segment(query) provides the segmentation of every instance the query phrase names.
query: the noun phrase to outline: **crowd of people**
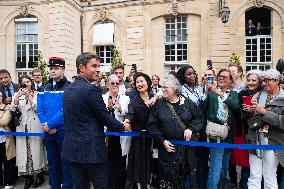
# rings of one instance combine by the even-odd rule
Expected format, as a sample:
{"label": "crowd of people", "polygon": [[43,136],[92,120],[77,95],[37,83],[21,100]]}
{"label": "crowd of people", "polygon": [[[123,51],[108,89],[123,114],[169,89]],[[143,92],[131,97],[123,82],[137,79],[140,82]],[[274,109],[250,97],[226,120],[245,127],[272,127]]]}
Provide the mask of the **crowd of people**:
{"label": "crowd of people", "polygon": [[[220,148],[194,147],[172,143],[172,141],[193,141],[219,143],[270,145],[284,145],[284,61],[280,59],[276,68],[264,71],[256,70],[247,71],[245,78],[242,67],[234,64],[217,71],[211,68],[205,70],[200,83],[195,69],[190,64],[179,68],[177,72],[170,72],[162,82],[159,75],[150,76],[137,71],[135,65],[126,78],[123,65],[114,65],[110,73],[100,73],[100,57],[95,54],[87,52],[79,55],[76,60],[77,75],[71,83],[64,75],[65,69],[65,59],[54,57],[49,59],[49,80],[43,84],[40,70],[36,69],[32,73],[32,77],[23,74],[18,81],[18,85],[12,82],[10,73],[4,69],[0,70],[1,91],[0,96],[0,131],[5,132],[14,131],[28,133],[43,133],[45,137],[23,136],[0,136],[0,163],[4,166],[0,170],[0,184],[7,189],[12,188],[18,176],[24,176],[24,189],[37,188],[45,182],[45,174],[49,174],[49,184],[52,189],[75,189],[90,188],[90,181],[96,189],[154,188],[165,189],[221,189],[226,188],[273,189],[284,188],[284,151],[262,150],[247,150]],[[104,136],[106,132],[138,132],[145,131],[150,135],[142,142],[141,137],[121,136]],[[238,183],[236,166],[241,166],[241,174]]]}

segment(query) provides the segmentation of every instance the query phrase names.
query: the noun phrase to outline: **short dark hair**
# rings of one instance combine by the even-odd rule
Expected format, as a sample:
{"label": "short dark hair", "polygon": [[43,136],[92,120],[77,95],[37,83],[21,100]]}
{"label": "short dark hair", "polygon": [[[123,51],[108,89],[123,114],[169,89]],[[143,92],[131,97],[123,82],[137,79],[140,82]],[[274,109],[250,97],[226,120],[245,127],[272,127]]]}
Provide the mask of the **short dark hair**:
{"label": "short dark hair", "polygon": [[[218,72],[217,77],[218,78],[222,72],[226,72],[229,73],[229,77],[232,82],[234,82],[232,74],[228,69],[222,69]],[[232,86],[229,87],[232,88]]]}
{"label": "short dark hair", "polygon": [[76,59],[77,74],[78,72],[78,75],[80,71],[79,70],[79,65],[81,64],[85,66],[89,63],[90,60],[94,58],[98,61],[100,61],[100,56],[97,55],[97,54],[90,52],[84,52],[80,54],[79,54]]}
{"label": "short dark hair", "polygon": [[114,71],[118,69],[122,69],[124,71],[125,70],[124,65],[120,64],[117,64],[112,67],[112,71],[110,72],[114,73]]}
{"label": "short dark hair", "polygon": [[0,72],[0,74],[8,74],[11,78],[10,72],[9,71],[5,69],[1,69]]}
{"label": "short dark hair", "polygon": [[153,78],[153,77],[157,77],[160,82],[160,77],[156,74],[154,75],[152,75],[152,80]]}
{"label": "short dark hair", "polygon": [[134,76],[134,85],[136,90],[136,81],[138,77],[142,77],[146,80],[148,87],[148,91],[152,90],[151,89],[152,82],[150,77],[146,74],[141,72],[137,72]]}
{"label": "short dark hair", "polygon": [[[191,68],[196,73],[195,69],[191,66],[189,65],[185,65],[178,69],[176,76],[178,80],[179,80],[182,85],[186,83],[185,76],[185,72],[189,69]],[[195,84],[196,86],[198,82],[197,75],[196,76]]]}
{"label": "short dark hair", "polygon": [[284,60],[283,59],[279,59],[276,66],[276,69],[282,74],[284,70]]}
{"label": "short dark hair", "polygon": [[177,78],[177,72],[173,71],[171,71],[167,74],[170,75],[172,75]]}
{"label": "short dark hair", "polygon": [[36,68],[32,71],[31,75],[32,74],[33,77],[34,73],[38,73],[37,72],[41,73],[41,70],[37,68]]}
{"label": "short dark hair", "polygon": [[241,77],[243,77],[243,70],[242,66],[236,64],[232,64],[228,67],[236,67],[239,74],[240,73],[241,73]]}

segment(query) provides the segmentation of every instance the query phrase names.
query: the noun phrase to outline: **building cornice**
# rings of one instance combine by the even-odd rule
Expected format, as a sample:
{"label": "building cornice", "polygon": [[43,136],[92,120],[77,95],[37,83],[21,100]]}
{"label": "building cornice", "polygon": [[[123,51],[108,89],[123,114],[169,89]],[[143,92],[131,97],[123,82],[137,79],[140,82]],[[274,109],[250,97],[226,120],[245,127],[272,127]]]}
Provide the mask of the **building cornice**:
{"label": "building cornice", "polygon": [[81,2],[78,0],[39,0],[28,0],[30,1],[22,0],[4,0],[0,1],[0,6],[14,6],[31,5],[42,5],[56,2],[60,2],[62,1],[66,2],[71,5],[76,9],[80,11],[81,11]]}
{"label": "building cornice", "polygon": [[[171,3],[175,0],[129,0],[113,1],[99,2],[86,0],[85,2],[82,2],[82,7],[84,12],[87,12],[97,10],[103,8],[109,9],[126,7],[133,6],[143,6],[147,5],[162,4]],[[184,2],[189,1],[187,0],[178,0],[178,2]],[[190,1],[194,1],[196,0],[188,0]]]}

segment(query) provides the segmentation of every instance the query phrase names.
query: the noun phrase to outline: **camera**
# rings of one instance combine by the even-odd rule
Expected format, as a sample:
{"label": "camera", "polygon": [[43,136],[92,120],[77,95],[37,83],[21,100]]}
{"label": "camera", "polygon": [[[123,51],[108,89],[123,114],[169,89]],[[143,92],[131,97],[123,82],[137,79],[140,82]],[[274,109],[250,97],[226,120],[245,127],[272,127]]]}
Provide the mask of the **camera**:
{"label": "camera", "polygon": [[26,88],[28,86],[25,84],[20,84],[20,88]]}

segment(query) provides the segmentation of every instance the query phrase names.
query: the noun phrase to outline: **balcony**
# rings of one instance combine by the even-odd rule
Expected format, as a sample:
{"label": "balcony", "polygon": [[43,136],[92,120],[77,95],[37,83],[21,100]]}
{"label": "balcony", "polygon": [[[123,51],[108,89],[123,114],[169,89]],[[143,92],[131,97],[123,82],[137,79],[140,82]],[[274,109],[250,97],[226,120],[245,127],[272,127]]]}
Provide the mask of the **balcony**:
{"label": "balcony", "polygon": [[246,71],[257,69],[262,70],[266,70],[271,68],[272,62],[272,36],[270,35],[257,35],[253,36],[246,36],[245,40],[246,44]]}

